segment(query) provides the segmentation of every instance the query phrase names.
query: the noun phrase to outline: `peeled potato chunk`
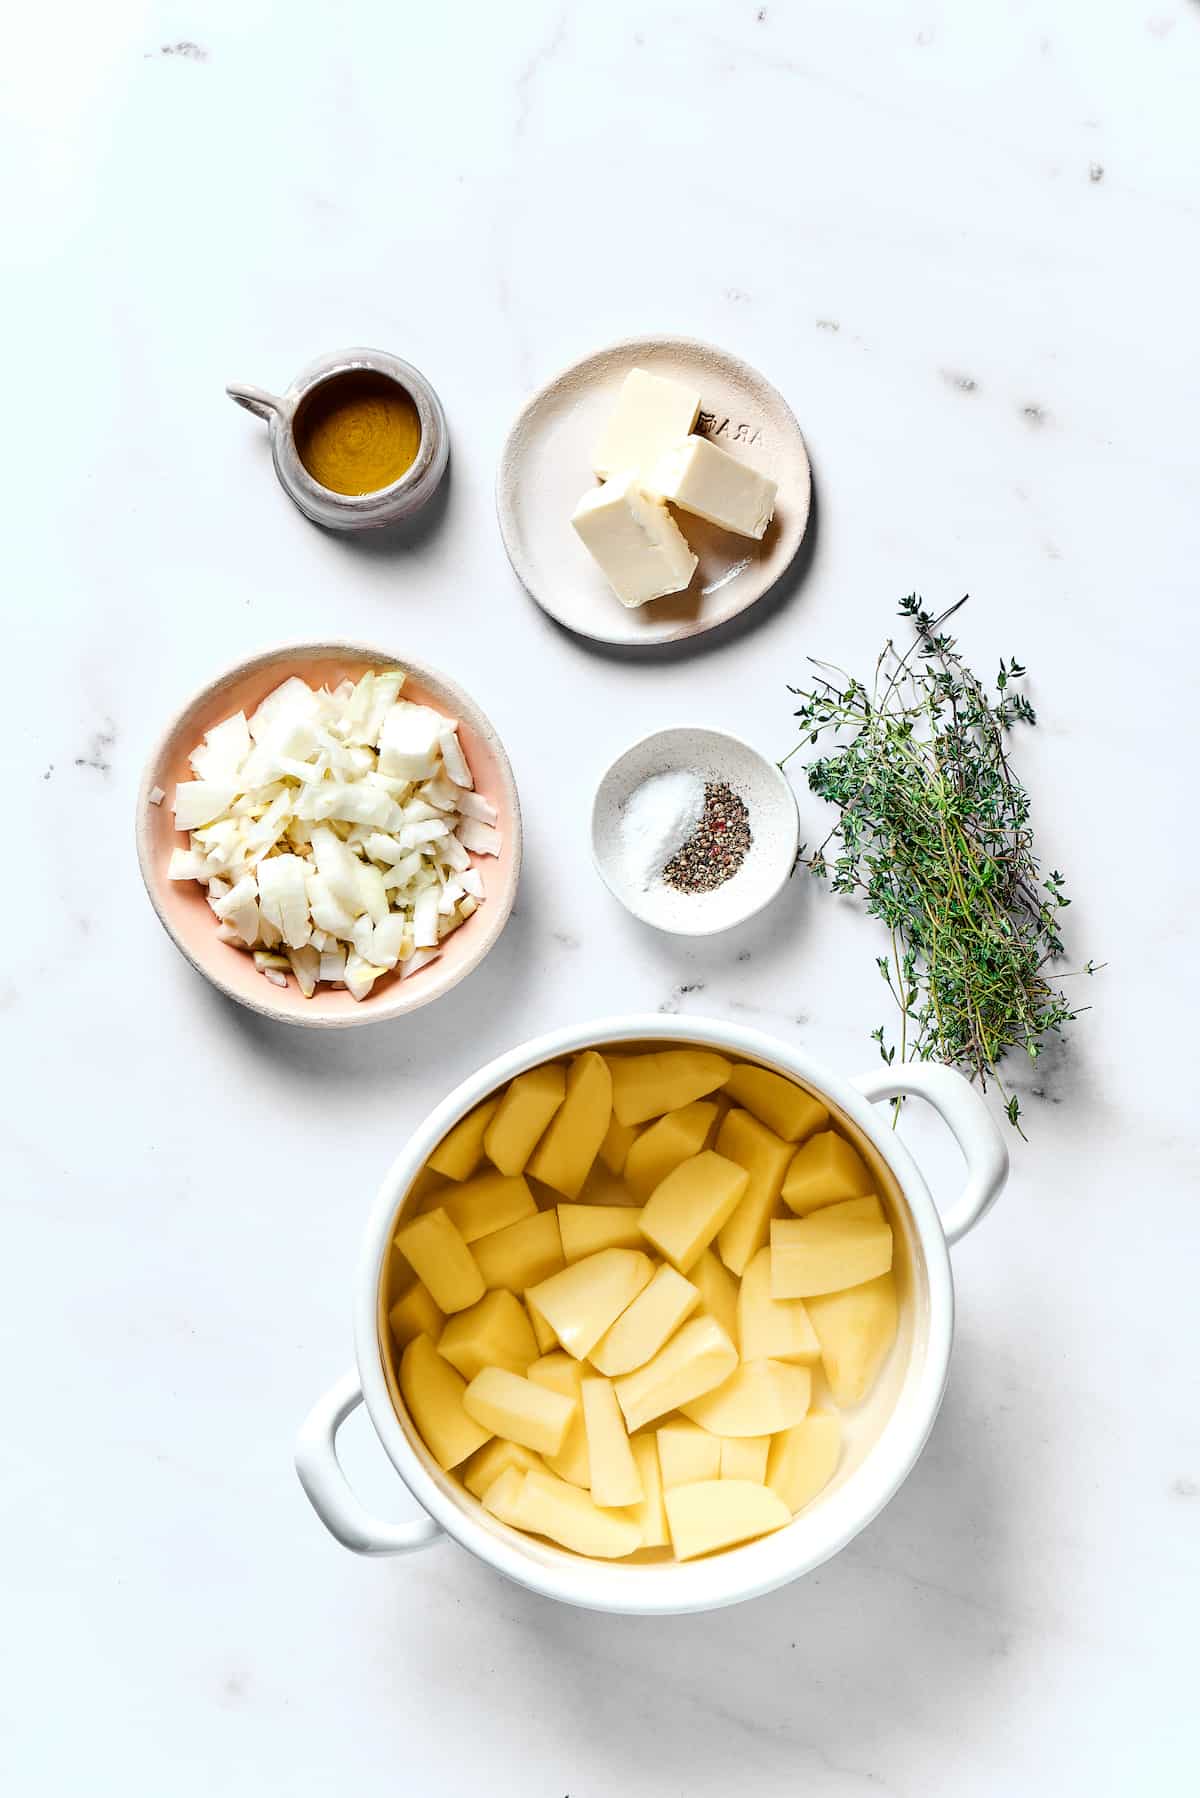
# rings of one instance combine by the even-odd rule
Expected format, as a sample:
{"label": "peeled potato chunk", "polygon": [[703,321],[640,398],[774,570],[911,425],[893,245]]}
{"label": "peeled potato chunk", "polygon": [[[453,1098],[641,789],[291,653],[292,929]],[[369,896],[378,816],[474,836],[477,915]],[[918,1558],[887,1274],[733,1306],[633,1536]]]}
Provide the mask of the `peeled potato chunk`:
{"label": "peeled potato chunk", "polygon": [[521,1474],[544,1465],[539,1457],[523,1446],[503,1439],[495,1438],[475,1453],[460,1469],[463,1483],[474,1496],[482,1500],[491,1485],[507,1470],[515,1469]]}
{"label": "peeled potato chunk", "polygon": [[711,1248],[707,1248],[688,1272],[688,1280],[697,1287],[701,1294],[700,1307],[703,1312],[715,1318],[729,1337],[736,1342],[738,1335],[738,1283]]}
{"label": "peeled potato chunk", "polygon": [[742,1363],[722,1385],[679,1407],[686,1417],[721,1437],[745,1437],[771,1435],[793,1426],[807,1414],[811,1398],[811,1372],[809,1368],[767,1359]]}
{"label": "peeled potato chunk", "polygon": [[647,1240],[682,1273],[686,1274],[731,1216],[747,1188],[749,1176],[743,1168],[713,1151],[704,1151],[682,1162],[661,1182],[648,1201],[642,1213],[642,1231]]}
{"label": "peeled potato chunk", "polygon": [[676,1486],[720,1477],[721,1440],[691,1421],[675,1421],[660,1425],[656,1433],[659,1462],[664,1492]]}
{"label": "peeled potato chunk", "polygon": [[791,1143],[795,1143],[825,1125],[830,1117],[827,1107],[786,1077],[759,1067],[744,1063],[736,1066],[725,1088],[726,1095],[737,1105],[744,1107],[777,1136]]}
{"label": "peeled potato chunk", "polygon": [[480,1496],[484,1508],[502,1522],[517,1528],[523,1527],[519,1519],[518,1501],[523,1490],[526,1474],[530,1469],[511,1464],[496,1475]]}
{"label": "peeled potato chunk", "polygon": [[560,1450],[554,1455],[547,1458],[547,1465],[554,1474],[576,1485],[591,1489],[591,1473],[588,1445],[582,1410],[581,1389],[585,1371],[582,1365],[564,1351],[557,1350],[543,1355],[528,1368],[527,1378],[576,1402],[576,1407]]}
{"label": "peeled potato chunk", "polygon": [[792,1155],[791,1146],[744,1109],[733,1109],[727,1114],[720,1127],[715,1146],[718,1153],[745,1169],[749,1178],[745,1193],[718,1236],[718,1249],[721,1259],[731,1272],[741,1277],[752,1256],[768,1243],[770,1218],[780,1195],[784,1176]]}
{"label": "peeled potato chunk", "polygon": [[587,1493],[553,1475],[535,1470],[523,1476],[523,1483],[515,1499],[513,1521],[521,1528],[544,1536],[580,1554],[613,1560],[635,1552],[641,1545],[641,1530],[635,1516],[627,1511],[601,1508]]}
{"label": "peeled potato chunk", "polygon": [[891,1269],[893,1250],[892,1231],[875,1197],[825,1207],[803,1218],[772,1220],[770,1286],[772,1298],[806,1298],[837,1292],[875,1278]]}
{"label": "peeled potato chunk", "polygon": [[581,1383],[581,1398],[591,1471],[591,1495],[597,1504],[608,1507],[632,1505],[640,1502],[643,1492],[641,1479],[611,1381],[600,1377],[585,1377]]}
{"label": "peeled potato chunk", "polygon": [[402,1348],[417,1335],[425,1333],[436,1341],[440,1335],[445,1322],[445,1316],[420,1280],[414,1280],[389,1309],[389,1324],[397,1346]]}
{"label": "peeled potato chunk", "polygon": [[441,1310],[448,1314],[466,1309],[483,1296],[485,1285],[479,1268],[462,1236],[444,1209],[439,1207],[412,1220],[397,1231],[394,1241]]}
{"label": "peeled potato chunk", "polygon": [[765,1484],[772,1437],[760,1436],[722,1439],[720,1446],[720,1465],[719,1474],[722,1479],[743,1479]]}
{"label": "peeled potato chunk", "polygon": [[713,1101],[697,1101],[678,1110],[667,1113],[640,1133],[627,1154],[623,1175],[625,1183],[640,1200],[645,1201],[666,1176],[683,1161],[699,1153],[704,1146],[717,1111]]}
{"label": "peeled potato chunk", "polygon": [[537,1346],[539,1356],[544,1356],[559,1346],[557,1335],[549,1324],[537,1310],[536,1305],[531,1305],[526,1298],[525,1307]]}
{"label": "peeled potato chunk", "polygon": [[437,1351],[430,1337],[422,1333],[408,1343],[401,1358],[399,1384],[404,1401],[417,1429],[433,1457],[443,1469],[451,1469],[481,1448],[493,1433],[466,1412],[462,1402],[467,1383]]}
{"label": "peeled potato chunk", "polygon": [[656,1438],[651,1432],[641,1432],[631,1438],[631,1447],[642,1484],[643,1499],[633,1509],[641,1534],[641,1546],[645,1548],[668,1546],[670,1538],[663,1494],[663,1487]]}
{"label": "peeled potato chunk", "polygon": [[612,1108],[623,1125],[635,1125],[690,1104],[724,1085],[732,1072],[732,1064],[718,1053],[697,1049],[680,1049],[612,1058]]}
{"label": "peeled potato chunk", "polygon": [[766,1483],[794,1515],[823,1489],[836,1471],[841,1451],[841,1426],[837,1416],[814,1412],[802,1421],[772,1440],[767,1458]]}
{"label": "peeled potato chunk", "polygon": [[724,1382],[737,1365],[737,1350],[717,1321],[706,1316],[690,1318],[647,1364],[614,1382],[617,1397],[631,1433]]}
{"label": "peeled potato chunk", "polygon": [[605,1332],[650,1281],[654,1270],[650,1258],[640,1250],[606,1249],[575,1263],[529,1289],[528,1297],[556,1333],[562,1346],[579,1360],[586,1357]]}
{"label": "peeled potato chunk", "polygon": [[438,1201],[468,1244],[535,1213],[537,1206],[526,1181],[520,1177],[507,1177],[497,1172],[485,1172],[442,1190]]}
{"label": "peeled potato chunk", "polygon": [[442,1140],[428,1158],[426,1167],[455,1181],[465,1180],[474,1174],[483,1158],[485,1132],[499,1105],[499,1098],[490,1098],[458,1122]]}
{"label": "peeled potato chunk", "polygon": [[506,1289],[488,1292],[472,1307],[449,1318],[438,1340],[438,1352],[449,1361],[466,1380],[471,1381],[487,1366],[494,1365],[522,1375],[538,1355],[537,1343],[527,1314],[519,1299]]}
{"label": "peeled potato chunk", "polygon": [[520,1292],[545,1279],[563,1267],[564,1263],[557,1217],[553,1210],[527,1217],[477,1241],[472,1251],[485,1285],[489,1290],[503,1287]]}
{"label": "peeled potato chunk", "polygon": [[596,1051],[585,1051],[574,1059],[565,1078],[565,1098],[527,1164],[528,1173],[570,1200],[577,1198],[606,1135],[612,1114],[612,1079],[605,1061]]}
{"label": "peeled potato chunk", "polygon": [[462,1405],[467,1414],[491,1434],[498,1435],[540,1454],[553,1455],[560,1451],[575,1408],[575,1401],[521,1376],[499,1367],[487,1367],[468,1383],[462,1398]]}
{"label": "peeled potato chunk", "polygon": [[521,1174],[542,1135],[565,1098],[565,1071],[557,1064],[543,1064],[517,1076],[511,1081],[485,1131],[483,1145],[486,1155],[501,1174],[512,1176]]}
{"label": "peeled potato chunk", "polygon": [[799,1299],[777,1300],[771,1296],[771,1249],[767,1247],[759,1250],[745,1269],[738,1295],[738,1338],[740,1353],[744,1361],[772,1358],[777,1360],[815,1363],[820,1357],[820,1346],[803,1301]]}
{"label": "peeled potato chunk", "polygon": [[661,1264],[648,1284],[591,1350],[589,1359],[601,1373],[613,1377],[628,1373],[645,1364],[661,1347],[698,1304],[701,1297],[698,1289],[673,1268]]}
{"label": "peeled potato chunk", "polygon": [[806,1307],[821,1348],[821,1359],[835,1403],[846,1408],[860,1403],[871,1389],[891,1349],[897,1331],[899,1310],[895,1277],[889,1272],[855,1287],[810,1299]]}
{"label": "peeled potato chunk", "polygon": [[[718,1479],[676,1487],[663,1493],[675,1556],[679,1560],[689,1560],[771,1532],[791,1522],[791,1513],[776,1494],[763,1485],[748,1481]],[[530,1480],[540,1477],[534,1474],[525,1477]]]}
{"label": "peeled potato chunk", "polygon": [[623,1125],[614,1115],[599,1151],[599,1160],[608,1172],[615,1177],[621,1176],[630,1149],[639,1134],[638,1127]]}
{"label": "peeled potato chunk", "polygon": [[640,1227],[641,1207],[591,1204],[560,1204],[557,1208],[561,1241],[566,1262],[571,1263],[608,1247],[639,1248],[645,1246]]}
{"label": "peeled potato chunk", "polygon": [[819,1208],[851,1198],[868,1195],[874,1190],[874,1178],[863,1159],[849,1142],[832,1130],[827,1129],[812,1137],[797,1151],[790,1164],[782,1188],[784,1202],[794,1214],[803,1216]]}

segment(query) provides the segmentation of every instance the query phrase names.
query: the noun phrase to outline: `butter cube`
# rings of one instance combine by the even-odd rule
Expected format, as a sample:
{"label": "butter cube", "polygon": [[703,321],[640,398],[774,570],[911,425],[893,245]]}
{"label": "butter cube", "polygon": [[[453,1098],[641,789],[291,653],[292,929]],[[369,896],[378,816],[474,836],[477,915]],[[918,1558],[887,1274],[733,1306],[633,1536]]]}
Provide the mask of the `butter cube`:
{"label": "butter cube", "polygon": [[[791,1522],[791,1512],[775,1493],[763,1485],[747,1481],[718,1479],[674,1488],[664,1495],[675,1555],[678,1560],[690,1559],[769,1533]],[[531,1473],[526,1480],[542,1477]]]}
{"label": "butter cube", "polygon": [[444,1209],[439,1207],[414,1219],[399,1230],[394,1239],[395,1246],[408,1261],[440,1309],[448,1314],[464,1310],[483,1297],[485,1286],[479,1268],[462,1236]]}
{"label": "butter cube", "polygon": [[453,1468],[484,1445],[493,1432],[468,1415],[462,1402],[467,1383],[437,1351],[429,1336],[421,1333],[408,1344],[401,1359],[399,1382],[404,1402],[419,1433],[434,1458],[443,1469]]}
{"label": "butter cube", "polygon": [[767,1463],[766,1482],[793,1514],[809,1503],[831,1479],[838,1465],[841,1449],[841,1427],[837,1416],[814,1412],[791,1429],[775,1437],[770,1446]]}
{"label": "butter cube", "polygon": [[626,468],[647,474],[669,449],[690,435],[699,413],[700,393],[682,383],[635,366],[625,378],[613,410],[593,454],[593,467],[600,479],[608,479],[617,471]]}
{"label": "butter cube", "polygon": [[702,1316],[689,1319],[647,1364],[615,1382],[616,1394],[631,1433],[722,1384],[736,1368],[738,1357],[732,1341],[714,1319]]}
{"label": "butter cube", "polygon": [[811,1397],[811,1370],[807,1367],[766,1359],[742,1363],[722,1385],[681,1406],[684,1415],[716,1435],[724,1437],[768,1436],[795,1426],[807,1415]]}
{"label": "butter cube", "polygon": [[506,1289],[488,1292],[476,1305],[449,1318],[438,1340],[438,1350],[465,1379],[471,1380],[487,1366],[497,1366],[522,1375],[537,1357],[538,1348],[528,1316],[519,1299]]}
{"label": "butter cube", "polygon": [[592,1349],[589,1359],[601,1373],[613,1377],[626,1374],[645,1364],[662,1346],[700,1302],[700,1291],[673,1268],[662,1264],[649,1283]]}
{"label": "butter cube", "polygon": [[638,1504],[643,1496],[642,1482],[632,1451],[622,1415],[610,1381],[599,1377],[587,1377],[581,1381],[581,1399],[591,1470],[591,1495],[598,1505],[613,1507]]}
{"label": "butter cube", "polygon": [[514,1468],[521,1474],[543,1466],[541,1459],[521,1445],[495,1437],[468,1460],[460,1470],[464,1485],[476,1497],[482,1500],[490,1487],[507,1471]]}
{"label": "butter cube", "polygon": [[635,475],[627,470],[584,495],[571,519],[572,525],[604,575],[617,598],[628,608],[635,608],[667,594],[683,591],[690,584],[698,559],[661,501],[642,493]]}
{"label": "butter cube", "polygon": [[579,1360],[587,1356],[605,1332],[651,1280],[654,1269],[649,1256],[635,1249],[605,1249],[569,1266],[530,1289],[529,1298],[556,1333],[563,1347]]}
{"label": "butter cube", "polygon": [[[772,1437],[760,1436],[722,1439],[720,1450],[720,1478],[725,1479],[739,1479],[765,1483]],[[481,1454],[489,1453],[486,1448]]]}
{"label": "butter cube", "polygon": [[513,1291],[520,1291],[548,1277],[564,1265],[557,1218],[552,1210],[526,1217],[477,1241],[472,1252],[487,1290],[505,1287]]}
{"label": "butter cube", "polygon": [[704,437],[691,436],[666,452],[646,479],[648,491],[711,523],[743,536],[761,540],[773,516],[777,490],[776,484]]}
{"label": "butter cube", "polygon": [[641,1529],[641,1546],[647,1548],[669,1546],[670,1537],[663,1495],[663,1487],[656,1438],[652,1432],[641,1432],[631,1438],[631,1447],[642,1484],[643,1498],[632,1512]]}
{"label": "butter cube", "polygon": [[656,1432],[659,1461],[664,1492],[676,1486],[719,1477],[721,1449],[721,1440],[693,1422],[664,1423]]}
{"label": "butter cube", "polygon": [[462,1406],[467,1415],[491,1434],[503,1437],[540,1454],[553,1455],[559,1452],[576,1407],[574,1400],[503,1368],[493,1366],[484,1369],[469,1382],[462,1396]]}
{"label": "butter cube", "polygon": [[591,1468],[581,1400],[581,1388],[584,1375],[583,1366],[564,1351],[559,1350],[544,1354],[527,1369],[527,1378],[574,1401],[575,1408],[561,1448],[556,1455],[548,1457],[547,1464],[555,1475],[575,1485],[589,1490],[591,1485]]}
{"label": "butter cube", "polygon": [[535,1213],[537,1206],[526,1181],[519,1176],[507,1177],[497,1172],[485,1172],[441,1190],[438,1201],[468,1244]]}

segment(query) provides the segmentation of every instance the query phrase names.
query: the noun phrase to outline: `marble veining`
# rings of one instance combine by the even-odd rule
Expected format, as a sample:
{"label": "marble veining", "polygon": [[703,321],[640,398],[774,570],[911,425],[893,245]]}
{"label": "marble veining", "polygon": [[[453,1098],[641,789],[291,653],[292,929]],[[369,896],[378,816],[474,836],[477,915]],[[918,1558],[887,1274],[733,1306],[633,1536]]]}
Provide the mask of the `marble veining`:
{"label": "marble veining", "polygon": [[[53,14],[25,11],[5,49],[0,130],[15,180],[0,253],[11,340],[3,439],[12,724],[7,740],[2,1303],[6,1428],[0,1456],[4,1630],[0,1786],[24,1797],[210,1798],[392,1790],[544,1798],[794,1798],[1190,1797],[1200,1754],[1193,1689],[1200,1522],[1194,1291],[1200,1248],[1194,1078],[1196,835],[1188,814],[1200,558],[1195,157],[1200,11],[1193,1],[947,9],[919,0],[585,7],[574,0],[463,8],[153,2]],[[649,1622],[572,1613],[504,1585],[449,1544],[402,1563],[359,1563],[325,1537],[292,1475],[291,1440],[312,1399],[347,1367],[357,1237],[381,1174],[407,1131],[477,1063],[552,1025],[628,1008],[749,1021],[851,1072],[876,1064],[870,1031],[887,1016],[876,925],[802,876],[739,936],[682,943],[637,926],[595,877],[586,840],[593,783],[629,740],[665,724],[709,723],[784,755],[807,655],[867,668],[914,587],[934,603],[972,594],[958,623],[975,666],[1021,657],[1041,722],[1014,742],[1047,863],[1068,875],[1070,955],[1105,962],[1068,1044],[1014,1075],[1030,1133],[996,1212],[955,1251],[959,1328],[949,1393],[925,1454],[895,1501],[849,1549],[803,1583],[727,1613]],[[261,648],[335,629],[440,663],[481,699],[511,751],[527,825],[519,906],[491,957],[434,1009],[330,1041],[234,1009],[194,977],[155,924],[134,867],[132,806],[141,765],[174,707],[214,671]],[[518,404],[557,369],[617,337],[666,330],[713,341],[761,368],[794,406],[810,448],[820,507],[797,584],[713,641],[654,657],[596,654],[546,621],[511,578],[492,512],[496,453]],[[360,340],[425,369],[447,405],[451,477],[420,529],[365,546],[323,536],[282,500],[258,435],[240,429],[222,388],[242,375],[280,384],[309,357]],[[348,1476],[381,1515],[412,1512],[360,1413],[341,1439]],[[956,1191],[957,1157],[934,1120],[910,1106],[899,1123],[941,1199]],[[825,832],[794,760],[804,838]]]}

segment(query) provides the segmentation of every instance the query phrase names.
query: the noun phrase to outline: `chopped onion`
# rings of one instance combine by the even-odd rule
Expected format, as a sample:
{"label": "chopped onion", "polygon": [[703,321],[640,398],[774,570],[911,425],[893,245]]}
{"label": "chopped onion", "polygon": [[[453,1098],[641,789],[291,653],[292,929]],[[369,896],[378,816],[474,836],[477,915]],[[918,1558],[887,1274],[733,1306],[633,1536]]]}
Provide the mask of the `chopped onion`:
{"label": "chopped onion", "polygon": [[[295,676],[268,694],[249,719],[241,711],[213,725],[189,758],[194,779],[177,784],[174,805],[177,828],[190,832],[190,847],[173,849],[166,872],[171,880],[194,879],[206,888],[219,940],[250,950],[263,977],[285,988],[291,973],[306,997],[322,982],[342,985],[361,1001],[386,971],[398,967],[404,978],[436,958],[439,943],[473,912],[486,890],[470,855],[499,852],[496,807],[475,789],[453,718],[399,698],[405,675],[391,668],[317,691]],[[156,805],[166,797],[157,786],[148,797]]]}

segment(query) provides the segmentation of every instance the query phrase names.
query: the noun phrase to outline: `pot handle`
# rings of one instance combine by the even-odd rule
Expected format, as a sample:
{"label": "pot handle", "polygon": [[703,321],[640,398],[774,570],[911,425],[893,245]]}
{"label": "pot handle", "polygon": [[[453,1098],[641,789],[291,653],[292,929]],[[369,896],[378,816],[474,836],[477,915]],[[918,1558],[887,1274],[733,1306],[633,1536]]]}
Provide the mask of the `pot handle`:
{"label": "pot handle", "polygon": [[301,1483],[316,1513],[329,1532],[346,1548],[363,1555],[404,1554],[433,1545],[444,1533],[431,1516],[405,1522],[389,1522],[372,1517],[350,1490],[336,1452],[336,1437],[341,1426],[364,1399],[357,1372],[352,1370],[318,1400],[298,1433],[295,1450],[295,1467]]}
{"label": "pot handle", "polygon": [[953,1134],[966,1163],[966,1182],[960,1195],[941,1220],[946,1238],[951,1246],[970,1231],[987,1213],[1003,1188],[1009,1169],[1008,1150],[992,1115],[978,1091],[956,1070],[944,1064],[922,1062],[882,1068],[853,1078],[851,1083],[872,1102],[910,1095],[920,1097],[930,1104]]}

